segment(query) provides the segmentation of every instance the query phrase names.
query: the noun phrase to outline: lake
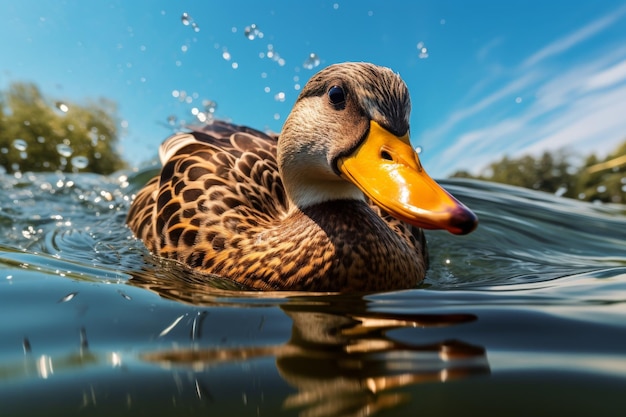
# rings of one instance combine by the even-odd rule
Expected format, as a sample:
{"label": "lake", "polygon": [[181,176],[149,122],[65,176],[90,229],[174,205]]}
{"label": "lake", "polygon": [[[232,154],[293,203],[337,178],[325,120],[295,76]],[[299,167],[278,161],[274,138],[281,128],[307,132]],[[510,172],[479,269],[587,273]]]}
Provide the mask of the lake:
{"label": "lake", "polygon": [[157,170],[150,166],[105,177],[89,174],[1,174],[0,189],[0,416],[61,415],[221,415],[368,416],[443,415],[596,416],[623,415],[626,398],[626,207],[583,203],[533,191],[476,181],[446,180],[441,183],[480,216],[479,229],[463,238],[443,232],[427,232],[432,264],[424,284],[413,290],[363,295],[250,292],[216,279],[207,283],[177,265],[153,258],[124,224],[131,197]]}

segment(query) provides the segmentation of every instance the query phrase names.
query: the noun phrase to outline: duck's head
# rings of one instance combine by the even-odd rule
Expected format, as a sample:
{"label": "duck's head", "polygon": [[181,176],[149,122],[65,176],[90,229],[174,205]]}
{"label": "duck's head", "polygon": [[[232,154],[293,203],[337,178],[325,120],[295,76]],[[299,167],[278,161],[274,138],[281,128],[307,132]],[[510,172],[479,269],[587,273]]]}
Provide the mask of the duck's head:
{"label": "duck's head", "polygon": [[445,229],[456,234],[470,233],[478,225],[475,214],[452,196],[427,175],[409,141],[410,98],[406,85],[398,75],[389,69],[366,63],[344,63],[330,66],[313,76],[303,89],[286,121],[278,142],[278,161],[287,194],[292,204],[301,208],[330,200],[345,199],[364,199],[363,193],[394,217],[419,227],[430,229]]}

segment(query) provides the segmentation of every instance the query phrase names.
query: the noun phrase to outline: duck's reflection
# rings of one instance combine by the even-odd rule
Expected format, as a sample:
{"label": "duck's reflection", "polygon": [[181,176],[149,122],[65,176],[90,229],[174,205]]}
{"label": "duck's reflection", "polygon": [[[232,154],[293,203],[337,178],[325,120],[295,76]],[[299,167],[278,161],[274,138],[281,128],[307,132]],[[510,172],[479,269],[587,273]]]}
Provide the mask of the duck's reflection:
{"label": "duck's reflection", "polygon": [[[402,388],[411,385],[426,382],[443,382],[453,379],[488,374],[490,370],[484,348],[455,339],[427,340],[422,335],[428,328],[459,325],[477,320],[473,314],[394,314],[369,311],[367,300],[360,297],[332,296],[292,296],[277,305],[291,318],[293,325],[290,340],[281,346],[264,346],[260,340],[259,346],[200,348],[195,344],[193,348],[151,352],[142,355],[142,359],[167,366],[189,366],[196,370],[209,368],[226,362],[244,361],[265,356],[275,356],[277,369],[284,380],[297,389],[297,393],[289,395],[284,400],[284,407],[300,409],[308,416],[345,415],[371,415],[382,409],[395,406],[408,399]],[[181,301],[212,305],[224,303],[224,298],[215,296],[215,291],[195,293],[191,297],[186,289],[135,280],[134,284],[151,288],[167,298],[177,298],[174,294],[185,294]],[[404,336],[395,338],[393,332],[398,329]]]}

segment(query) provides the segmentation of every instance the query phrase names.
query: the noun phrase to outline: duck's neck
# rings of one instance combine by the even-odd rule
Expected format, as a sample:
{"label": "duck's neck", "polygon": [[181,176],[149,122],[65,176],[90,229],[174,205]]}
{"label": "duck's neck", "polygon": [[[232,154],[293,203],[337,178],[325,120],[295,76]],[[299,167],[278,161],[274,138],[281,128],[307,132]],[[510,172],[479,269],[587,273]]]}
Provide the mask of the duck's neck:
{"label": "duck's neck", "polygon": [[292,184],[285,182],[285,190],[291,205],[292,210],[299,210],[305,212],[310,208],[318,205],[335,201],[352,201],[365,202],[364,194],[355,186],[340,178],[336,179],[326,180],[315,179],[306,181],[302,180]]}
{"label": "duck's neck", "polygon": [[396,288],[409,288],[415,286],[424,274],[423,266],[415,248],[395,233],[378,214],[373,211],[365,201],[351,199],[328,201],[294,210],[267,239],[264,243],[273,248],[283,248],[287,241],[294,249],[279,255],[285,270],[276,274],[283,287],[301,290],[315,288],[322,291],[357,290],[369,291]]}

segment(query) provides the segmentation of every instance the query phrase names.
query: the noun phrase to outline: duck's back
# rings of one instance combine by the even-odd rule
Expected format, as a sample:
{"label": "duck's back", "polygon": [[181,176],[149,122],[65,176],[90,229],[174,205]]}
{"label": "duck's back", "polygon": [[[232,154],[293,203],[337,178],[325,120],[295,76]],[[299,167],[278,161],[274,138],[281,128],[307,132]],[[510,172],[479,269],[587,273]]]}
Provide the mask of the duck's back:
{"label": "duck's back", "polygon": [[283,216],[287,208],[286,196],[278,171],[276,160],[277,137],[246,127],[217,121],[205,127],[194,129],[190,132],[173,135],[160,146],[159,153],[163,167],[159,176],[155,177],[137,194],[128,214],[128,225],[137,237],[141,238],[152,252],[168,258],[180,258],[180,253],[190,251],[200,238],[209,243],[218,236],[203,233],[202,229],[221,226],[244,227],[251,219],[269,220]]}

